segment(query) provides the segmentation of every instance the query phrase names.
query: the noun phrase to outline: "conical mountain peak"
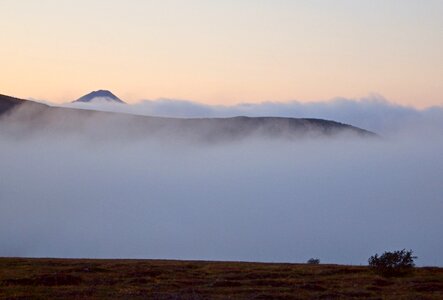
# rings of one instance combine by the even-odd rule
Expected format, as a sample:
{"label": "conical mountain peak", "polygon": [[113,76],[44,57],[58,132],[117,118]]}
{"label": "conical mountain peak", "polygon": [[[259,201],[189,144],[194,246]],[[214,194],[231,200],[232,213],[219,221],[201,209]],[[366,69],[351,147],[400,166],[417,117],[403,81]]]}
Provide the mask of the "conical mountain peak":
{"label": "conical mountain peak", "polygon": [[123,101],[108,90],[98,90],[89,93],[85,95],[74,101],[72,102],[81,102],[88,103],[96,101],[103,101],[119,103],[126,103]]}

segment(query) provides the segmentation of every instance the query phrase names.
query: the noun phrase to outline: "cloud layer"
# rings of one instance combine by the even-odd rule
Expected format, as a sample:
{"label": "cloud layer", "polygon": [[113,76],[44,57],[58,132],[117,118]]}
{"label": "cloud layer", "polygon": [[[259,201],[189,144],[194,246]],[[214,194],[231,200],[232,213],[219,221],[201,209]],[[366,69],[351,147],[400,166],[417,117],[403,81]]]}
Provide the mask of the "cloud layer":
{"label": "cloud layer", "polygon": [[[390,134],[384,139],[360,139],[346,138],[287,141],[256,138],[227,144],[205,145],[191,143],[184,140],[174,142],[159,139],[125,138],[93,139],[84,128],[81,133],[55,134],[48,131],[44,134],[29,136],[16,136],[0,129],[0,241],[0,256],[93,257],[156,258],[301,262],[316,256],[323,262],[353,264],[364,264],[370,255],[388,250],[411,248],[419,257],[419,265],[443,265],[441,230],[443,223],[441,215],[443,188],[442,133],[439,120],[432,120],[442,112],[438,108],[421,111],[392,105],[383,101],[365,100],[355,103],[343,99],[329,104],[267,104],[215,108],[179,102],[186,107],[178,111],[164,108],[168,103],[177,109],[180,105],[167,100],[156,103],[147,102],[127,108],[146,107],[160,115],[161,109],[170,115],[193,116],[233,114],[241,109],[249,114],[285,114],[283,107],[288,106],[287,114],[310,117],[312,112],[337,115],[378,126]],[[0,128],[19,125],[5,119],[0,122]],[[290,110],[299,106],[297,113]],[[112,122],[107,127],[112,133]],[[209,111],[198,111],[206,107]]]}
{"label": "cloud layer", "polygon": [[392,135],[407,131],[422,131],[426,128],[433,128],[437,127],[443,129],[443,106],[436,106],[421,110],[415,108],[393,104],[379,95],[371,95],[365,98],[357,99],[338,98],[326,101],[304,103],[296,101],[284,102],[247,103],[230,106],[208,105],[185,100],[164,99],[152,100],[145,100],[135,104],[125,105],[112,104],[104,101],[93,103],[82,103],[68,104],[69,107],[123,112],[144,115],[172,117],[219,117],[248,116],[274,116],[304,118],[317,118],[333,120],[353,125],[385,135]]}

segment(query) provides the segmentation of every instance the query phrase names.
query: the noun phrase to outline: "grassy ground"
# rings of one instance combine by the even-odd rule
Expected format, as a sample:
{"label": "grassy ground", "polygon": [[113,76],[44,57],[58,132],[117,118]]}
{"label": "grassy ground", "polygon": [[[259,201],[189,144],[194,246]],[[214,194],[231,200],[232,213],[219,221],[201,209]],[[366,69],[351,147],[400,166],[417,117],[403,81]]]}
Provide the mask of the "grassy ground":
{"label": "grassy ground", "polygon": [[75,259],[40,259],[0,258],[0,299],[55,299],[59,298],[96,299],[118,298],[129,299],[358,299],[443,299],[443,268],[418,268],[410,275],[399,278],[384,278],[373,273],[367,267],[332,265],[280,264],[229,262],[179,261],[153,260],[97,260]]}

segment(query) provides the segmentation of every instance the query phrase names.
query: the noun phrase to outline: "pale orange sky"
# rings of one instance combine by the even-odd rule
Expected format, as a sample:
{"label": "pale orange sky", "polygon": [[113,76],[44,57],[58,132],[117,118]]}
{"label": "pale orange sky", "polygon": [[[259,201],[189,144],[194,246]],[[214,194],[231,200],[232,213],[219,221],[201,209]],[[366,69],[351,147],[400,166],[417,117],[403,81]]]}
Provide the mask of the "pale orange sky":
{"label": "pale orange sky", "polygon": [[93,90],[109,89],[128,102],[164,97],[178,99],[187,99],[210,104],[231,104],[243,102],[281,101],[298,100],[302,101],[327,100],[338,96],[358,98],[375,92],[396,103],[421,107],[443,104],[443,0],[373,0],[369,1],[340,0],[332,1],[304,0],[236,0],[217,1],[197,0],[160,0],[156,1],[128,0],[44,0],[34,1],[1,0],[0,5],[0,22],[2,45],[0,49],[0,93],[25,98],[31,97],[60,103],[73,100]]}

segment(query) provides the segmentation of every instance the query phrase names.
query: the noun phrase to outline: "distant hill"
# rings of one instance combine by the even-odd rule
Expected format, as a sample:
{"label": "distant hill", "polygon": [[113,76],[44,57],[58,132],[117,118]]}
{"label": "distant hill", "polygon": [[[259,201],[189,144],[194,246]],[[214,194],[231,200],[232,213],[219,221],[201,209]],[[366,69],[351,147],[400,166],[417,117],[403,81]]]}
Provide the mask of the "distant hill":
{"label": "distant hill", "polygon": [[144,116],[72,108],[54,107],[31,101],[0,95],[0,119],[3,123],[0,130],[4,129],[9,124],[20,124],[20,134],[28,134],[49,131],[53,133],[59,132],[64,134],[71,132],[83,135],[88,135],[100,139],[111,139],[116,137],[127,138],[133,137],[140,138],[159,138],[169,140],[184,139],[190,141],[211,142],[238,140],[256,136],[271,138],[296,139],[306,137],[336,136],[342,134],[364,137],[375,137],[375,133],[356,127],[329,120],[304,118],[262,117],[249,117],[241,116],[229,118],[171,118]]}
{"label": "distant hill", "polygon": [[98,90],[87,94],[74,101],[73,102],[73,103],[78,102],[90,103],[98,100],[101,101],[111,102],[123,104],[126,103],[116,96],[111,92],[107,90]]}
{"label": "distant hill", "polygon": [[18,105],[26,104],[26,106],[39,107],[49,107],[47,105],[32,101],[25,100],[13,97],[0,94],[0,116],[8,111],[13,109],[14,108],[20,106]]}

